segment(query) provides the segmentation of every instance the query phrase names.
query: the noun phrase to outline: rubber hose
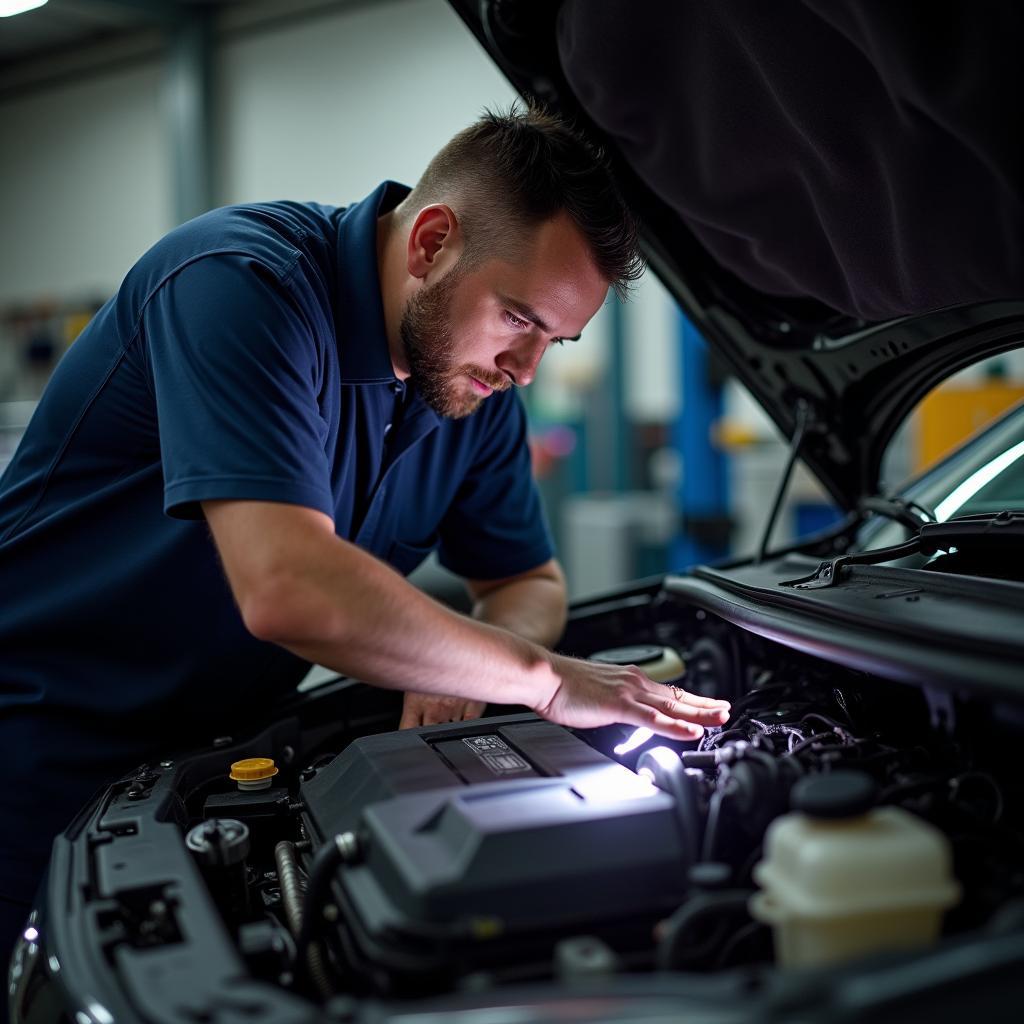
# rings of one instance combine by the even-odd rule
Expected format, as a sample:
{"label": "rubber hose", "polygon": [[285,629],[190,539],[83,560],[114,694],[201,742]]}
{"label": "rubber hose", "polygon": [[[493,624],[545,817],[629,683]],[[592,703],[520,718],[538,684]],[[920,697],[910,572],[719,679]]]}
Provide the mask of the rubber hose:
{"label": "rubber hose", "polygon": [[289,929],[296,938],[297,958],[300,967],[304,965],[313,984],[324,999],[329,998],[335,994],[319,945],[307,937],[304,944],[298,941],[303,932],[302,926],[304,916],[303,895],[294,843],[282,841],[275,845],[274,855],[285,914]]}

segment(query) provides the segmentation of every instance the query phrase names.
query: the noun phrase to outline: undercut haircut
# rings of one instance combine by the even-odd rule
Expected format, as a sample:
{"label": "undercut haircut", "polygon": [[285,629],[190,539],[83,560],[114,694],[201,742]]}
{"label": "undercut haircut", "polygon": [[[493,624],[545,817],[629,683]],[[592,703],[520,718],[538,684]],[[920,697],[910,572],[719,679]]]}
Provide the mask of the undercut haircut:
{"label": "undercut haircut", "polygon": [[515,104],[506,112],[486,110],[480,120],[456,135],[431,161],[412,192],[401,205],[402,220],[410,220],[420,209],[439,202],[451,206],[458,218],[465,241],[465,252],[460,262],[475,266],[490,258],[514,259],[524,252],[528,231],[562,212],[569,216],[587,241],[596,268],[623,299],[630,284],[641,277],[645,265],[639,252],[636,221],[625,203],[602,151],[592,145],[566,121],[533,104],[524,109]]}

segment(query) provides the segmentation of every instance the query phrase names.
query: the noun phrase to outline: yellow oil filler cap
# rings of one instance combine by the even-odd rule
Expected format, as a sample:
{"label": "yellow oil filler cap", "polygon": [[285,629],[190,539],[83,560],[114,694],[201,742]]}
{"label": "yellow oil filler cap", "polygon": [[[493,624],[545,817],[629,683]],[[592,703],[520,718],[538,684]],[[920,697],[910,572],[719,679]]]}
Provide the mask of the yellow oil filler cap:
{"label": "yellow oil filler cap", "polygon": [[279,770],[275,765],[274,759],[259,757],[244,759],[231,764],[230,778],[238,783],[239,789],[246,790],[256,790],[269,788],[272,782],[272,778],[277,775]]}

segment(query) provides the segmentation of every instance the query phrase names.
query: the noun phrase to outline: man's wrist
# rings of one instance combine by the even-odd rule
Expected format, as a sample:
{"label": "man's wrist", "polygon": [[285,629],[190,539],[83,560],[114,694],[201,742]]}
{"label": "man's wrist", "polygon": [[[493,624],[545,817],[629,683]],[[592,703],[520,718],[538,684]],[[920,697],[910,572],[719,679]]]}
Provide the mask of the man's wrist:
{"label": "man's wrist", "polygon": [[560,684],[560,679],[555,667],[556,655],[539,644],[501,627],[493,627],[502,630],[512,649],[513,659],[518,666],[515,670],[516,677],[512,688],[511,699],[500,702],[523,705],[537,712],[550,703]]}
{"label": "man's wrist", "polygon": [[540,645],[534,645],[538,658],[533,671],[536,682],[533,697],[526,704],[536,713],[541,714],[551,705],[562,684],[562,677],[557,668],[558,656]]}

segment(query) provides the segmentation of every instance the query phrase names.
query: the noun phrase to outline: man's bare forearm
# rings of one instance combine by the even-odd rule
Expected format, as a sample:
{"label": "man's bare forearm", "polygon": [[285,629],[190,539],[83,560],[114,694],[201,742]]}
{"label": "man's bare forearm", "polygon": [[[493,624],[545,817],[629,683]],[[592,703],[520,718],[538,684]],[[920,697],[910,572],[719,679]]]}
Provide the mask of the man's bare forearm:
{"label": "man's bare forearm", "polygon": [[564,629],[567,611],[565,588],[561,581],[545,577],[526,577],[508,583],[486,594],[474,603],[473,618],[500,627],[541,646],[550,647],[558,640]]}
{"label": "man's bare forearm", "polygon": [[[541,664],[541,652],[506,631],[452,612],[424,595],[387,566],[349,546],[318,567],[316,604],[338,603],[339,630],[280,637],[284,645],[306,659],[377,684],[423,692],[534,705],[544,686],[537,673],[554,683],[554,675]],[[313,573],[305,573],[307,586]]]}
{"label": "man's bare forearm", "polygon": [[381,686],[535,706],[549,695],[559,682],[547,655],[538,646],[502,630],[451,611],[417,590],[386,564],[334,535],[332,523],[318,512],[289,506],[230,502],[203,505],[246,625],[256,637],[277,643],[310,661]]}

